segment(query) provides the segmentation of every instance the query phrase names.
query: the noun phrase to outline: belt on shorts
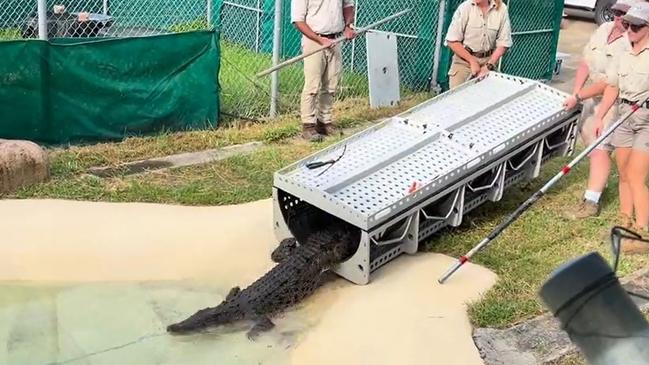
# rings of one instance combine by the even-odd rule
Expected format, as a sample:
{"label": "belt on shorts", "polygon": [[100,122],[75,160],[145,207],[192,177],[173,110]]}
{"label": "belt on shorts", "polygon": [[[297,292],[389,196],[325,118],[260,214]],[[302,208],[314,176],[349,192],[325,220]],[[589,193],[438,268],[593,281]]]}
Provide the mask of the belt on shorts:
{"label": "belt on shorts", "polygon": [[475,52],[470,48],[466,46],[464,48],[472,55],[478,58],[482,58],[491,56],[493,54],[494,50],[490,50],[482,52]]}
{"label": "belt on shorts", "polygon": [[[637,102],[628,100],[629,99],[620,99],[620,102],[624,104],[635,105],[637,104]],[[641,107],[649,109],[649,101],[647,101],[642,104],[640,104],[640,108]]]}
{"label": "belt on shorts", "polygon": [[340,37],[341,35],[342,37],[342,33],[324,34],[317,33],[319,36],[330,39],[335,39]]}

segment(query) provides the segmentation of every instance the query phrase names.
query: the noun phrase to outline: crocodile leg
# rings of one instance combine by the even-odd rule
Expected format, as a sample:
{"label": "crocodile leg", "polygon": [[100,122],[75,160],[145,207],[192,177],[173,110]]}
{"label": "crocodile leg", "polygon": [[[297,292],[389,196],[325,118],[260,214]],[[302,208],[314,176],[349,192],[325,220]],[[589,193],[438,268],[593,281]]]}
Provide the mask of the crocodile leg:
{"label": "crocodile leg", "polygon": [[279,245],[271,254],[271,258],[274,262],[279,263],[285,260],[290,256],[291,256],[297,247],[297,242],[295,238],[288,238],[281,241]]}
{"label": "crocodile leg", "polygon": [[273,322],[266,316],[259,316],[255,321],[255,323],[251,329],[247,332],[247,338],[251,341],[255,341],[259,336],[262,332],[266,332],[270,330],[275,326]]}

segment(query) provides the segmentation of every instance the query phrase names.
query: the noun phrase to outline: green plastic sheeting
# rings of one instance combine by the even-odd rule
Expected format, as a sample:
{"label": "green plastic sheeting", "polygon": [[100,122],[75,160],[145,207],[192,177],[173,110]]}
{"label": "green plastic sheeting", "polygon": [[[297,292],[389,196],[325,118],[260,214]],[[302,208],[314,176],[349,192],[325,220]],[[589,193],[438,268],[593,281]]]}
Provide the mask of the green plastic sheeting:
{"label": "green plastic sheeting", "polygon": [[50,42],[31,40],[0,42],[0,52],[3,56],[0,62],[0,138],[26,139],[48,144],[87,142],[122,139],[126,136],[152,133],[164,130],[183,130],[210,127],[216,125],[219,109],[218,81],[219,61],[218,34],[213,31],[200,31],[139,38],[88,40],[61,39]]}

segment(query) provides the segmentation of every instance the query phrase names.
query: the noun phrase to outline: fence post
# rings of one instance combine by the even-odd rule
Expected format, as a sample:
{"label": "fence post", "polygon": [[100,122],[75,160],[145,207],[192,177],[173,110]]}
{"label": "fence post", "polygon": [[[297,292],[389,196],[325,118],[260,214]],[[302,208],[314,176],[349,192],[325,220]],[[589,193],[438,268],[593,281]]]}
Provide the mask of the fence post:
{"label": "fence post", "polygon": [[44,40],[48,40],[47,17],[47,9],[46,0],[37,0],[38,19],[39,39]]}
{"label": "fence post", "polygon": [[[281,28],[282,20],[282,12],[283,0],[275,0],[275,8],[273,34],[273,54],[272,61],[274,67],[280,63],[281,43],[281,36],[282,32]],[[271,89],[270,112],[270,117],[272,118],[277,117],[278,113],[277,106],[278,108],[279,86],[279,78],[278,69],[271,74]]]}
{"label": "fence post", "polygon": [[212,20],[213,12],[213,0],[205,0],[207,1],[206,8],[207,23],[209,28],[211,28],[212,27],[213,19]]}
{"label": "fence post", "polygon": [[441,58],[442,36],[444,25],[446,9],[446,0],[441,0],[439,4],[439,10],[437,32],[436,36],[434,54],[432,75],[431,76],[431,89],[437,92],[441,91],[437,80]]}
{"label": "fence post", "polygon": [[108,15],[109,9],[109,0],[103,0],[103,13],[104,15]]}

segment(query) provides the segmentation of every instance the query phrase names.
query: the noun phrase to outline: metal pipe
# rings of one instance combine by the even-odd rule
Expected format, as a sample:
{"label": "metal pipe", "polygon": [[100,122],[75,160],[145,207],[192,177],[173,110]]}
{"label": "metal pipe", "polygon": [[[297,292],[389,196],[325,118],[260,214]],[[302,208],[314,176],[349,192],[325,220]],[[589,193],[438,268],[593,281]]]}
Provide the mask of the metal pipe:
{"label": "metal pipe", "polygon": [[[351,72],[354,72],[355,66],[355,57],[356,39],[353,39],[352,42],[351,55],[351,59],[350,68]],[[358,14],[360,10],[360,4],[357,3],[356,6],[354,13],[354,17],[353,22],[354,26],[357,24]]]}
{"label": "metal pipe", "polygon": [[432,90],[440,91],[439,86],[437,80],[441,55],[441,49],[443,29],[445,17],[446,0],[441,0],[439,8],[438,21],[437,31],[435,44],[432,75],[431,76],[431,83],[430,85]]}
{"label": "metal pipe", "polygon": [[274,119],[278,114],[279,80],[279,76],[277,70],[280,63],[281,49],[281,30],[282,12],[283,0],[275,0],[274,28],[273,31],[273,66],[277,68],[272,72],[271,79],[270,117]]}
{"label": "metal pipe", "polygon": [[39,39],[44,40],[48,40],[47,13],[47,7],[46,0],[37,0],[38,19]]}
{"label": "metal pipe", "polygon": [[[208,27],[211,28],[213,23],[213,0],[205,0],[207,1],[206,8],[206,14]],[[104,0],[106,1],[108,0]]]}
{"label": "metal pipe", "polygon": [[547,33],[551,33],[555,31],[554,29],[543,29],[539,30],[527,31],[516,32],[512,32],[511,36],[518,35],[527,35],[536,34]]}
{"label": "metal pipe", "polygon": [[[260,30],[261,24],[261,18],[262,12],[257,12],[256,14],[256,18],[255,39],[255,51],[258,53],[260,50],[260,38],[261,28]],[[261,0],[257,0],[257,8],[261,10]]]}
{"label": "metal pipe", "polygon": [[261,9],[252,7],[230,2],[228,1],[224,1],[223,4],[226,5],[234,7],[256,12],[263,13],[263,10]]}
{"label": "metal pipe", "polygon": [[[266,70],[261,72],[256,75],[259,78],[267,75],[279,69],[299,61],[314,54],[325,50],[329,46],[322,46],[310,52],[308,52],[285,61]],[[374,23],[362,28],[358,28],[356,31],[357,35],[367,32],[369,30],[410,12],[410,9],[406,9]],[[332,46],[342,42],[347,39],[343,36],[332,42]]]}
{"label": "metal pipe", "polygon": [[108,15],[109,7],[109,0],[103,0],[103,13],[104,15]]}
{"label": "metal pipe", "polygon": [[612,269],[598,253],[594,252],[565,263],[554,271],[543,285],[539,293],[548,308],[561,323],[573,343],[577,345],[590,365],[649,365],[649,324],[620,283]]}

